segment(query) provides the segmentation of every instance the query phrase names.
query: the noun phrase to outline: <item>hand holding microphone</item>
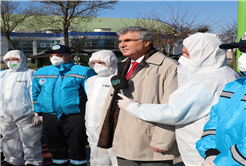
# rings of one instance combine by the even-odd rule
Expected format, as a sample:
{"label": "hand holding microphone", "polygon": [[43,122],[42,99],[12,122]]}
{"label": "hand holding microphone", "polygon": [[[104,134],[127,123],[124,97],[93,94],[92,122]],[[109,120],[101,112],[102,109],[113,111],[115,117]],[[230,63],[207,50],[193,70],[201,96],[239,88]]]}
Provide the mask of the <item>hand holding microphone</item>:
{"label": "hand holding microphone", "polygon": [[128,106],[131,104],[137,102],[135,101],[134,100],[127,97],[119,93],[118,92],[118,96],[119,96],[123,99],[119,100],[118,99],[118,104],[119,108],[120,108],[126,111]]}
{"label": "hand holding microphone", "polygon": [[126,78],[124,76],[120,75],[116,75],[111,78],[111,83],[112,85],[115,90],[119,90],[121,92],[117,95],[123,99],[118,100],[118,104],[119,108],[120,108],[126,111],[127,108],[130,104],[135,102],[134,100],[129,98],[124,95],[124,93],[123,89],[129,88],[128,87],[128,82]]}

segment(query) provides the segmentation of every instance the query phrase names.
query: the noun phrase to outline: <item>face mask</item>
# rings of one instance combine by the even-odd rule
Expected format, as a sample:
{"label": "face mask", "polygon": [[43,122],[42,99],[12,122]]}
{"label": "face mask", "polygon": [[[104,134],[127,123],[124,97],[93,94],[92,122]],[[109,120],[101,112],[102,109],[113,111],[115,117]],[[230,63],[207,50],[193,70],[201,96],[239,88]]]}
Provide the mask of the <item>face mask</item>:
{"label": "face mask", "polygon": [[246,70],[246,53],[241,53],[241,55],[238,60],[238,68],[241,72],[245,72]]}
{"label": "face mask", "polygon": [[55,66],[59,66],[64,63],[64,60],[63,59],[56,56],[53,56],[50,60],[53,65]]}
{"label": "face mask", "polygon": [[108,75],[108,69],[109,71],[108,67],[105,66],[97,63],[96,62],[93,68],[97,74],[101,76],[105,76]]}
{"label": "face mask", "polygon": [[15,70],[19,68],[20,67],[20,63],[16,61],[12,61],[14,60],[10,61],[7,63],[7,65],[10,69]]}
{"label": "face mask", "polygon": [[189,59],[187,57],[181,56],[180,57],[178,60],[178,62],[182,65],[188,65],[189,61]]}

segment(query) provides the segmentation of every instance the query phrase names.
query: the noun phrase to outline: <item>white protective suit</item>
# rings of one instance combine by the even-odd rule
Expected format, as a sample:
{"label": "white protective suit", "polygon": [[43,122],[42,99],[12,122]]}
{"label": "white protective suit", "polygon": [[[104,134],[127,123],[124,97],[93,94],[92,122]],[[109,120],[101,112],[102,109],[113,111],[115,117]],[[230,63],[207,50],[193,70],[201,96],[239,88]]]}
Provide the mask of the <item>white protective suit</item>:
{"label": "white protective suit", "polygon": [[114,53],[111,51],[105,50],[101,50],[103,51],[94,52],[89,60],[89,65],[92,66],[92,60],[100,60],[106,63],[106,66],[101,65],[96,63],[94,68],[98,75],[93,76],[88,79],[85,84],[85,88],[87,95],[88,100],[86,104],[86,112],[85,116],[86,126],[86,131],[88,138],[89,145],[91,149],[90,160],[90,165],[93,166],[111,166],[109,165],[118,166],[116,158],[112,153],[112,149],[108,149],[108,154],[103,154],[98,152],[97,144],[99,136],[99,128],[101,116],[106,97],[108,93],[111,86],[111,78],[115,72],[117,68],[117,64],[118,60]]}
{"label": "white protective suit", "polygon": [[183,45],[188,49],[190,58],[188,64],[189,65],[182,65],[178,66],[178,82],[180,87],[170,95],[168,104],[141,104],[134,102],[127,107],[127,112],[132,115],[147,121],[172,125],[176,125],[176,138],[183,162],[188,166],[201,165],[204,160],[199,154],[196,149],[196,143],[201,137],[203,132],[203,128],[205,124],[209,119],[210,107],[217,103],[221,92],[225,84],[234,80],[241,76],[229,67],[227,63],[225,51],[219,48],[219,45],[223,43],[220,38],[215,34],[205,33],[197,33],[190,36],[183,41]]}
{"label": "white protective suit", "polygon": [[[18,50],[12,50],[5,55],[3,59],[7,65],[6,59],[10,57],[16,57],[20,59],[20,66],[15,69],[10,69],[0,72],[0,119],[1,123],[0,128],[0,132],[3,136],[1,142],[3,152],[5,157],[5,161],[13,165],[24,165],[24,161],[25,159],[25,165],[29,164],[36,165],[42,165],[43,160],[42,156],[42,147],[40,142],[42,131],[42,126],[33,127],[32,123],[32,119],[34,115],[32,99],[32,78],[35,71],[27,68],[26,59],[24,53]],[[24,160],[23,160],[22,156],[22,152],[24,152]]]}

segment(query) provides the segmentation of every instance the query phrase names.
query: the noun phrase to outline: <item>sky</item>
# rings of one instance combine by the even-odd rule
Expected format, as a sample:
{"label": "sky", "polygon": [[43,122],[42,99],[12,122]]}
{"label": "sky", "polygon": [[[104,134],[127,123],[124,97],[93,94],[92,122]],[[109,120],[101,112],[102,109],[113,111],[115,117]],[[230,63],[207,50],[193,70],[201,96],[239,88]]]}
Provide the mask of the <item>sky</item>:
{"label": "sky", "polygon": [[215,18],[224,19],[231,18],[229,17],[235,18],[237,17],[237,13],[238,1],[184,1],[180,1],[174,0],[176,1],[120,1],[119,0],[118,5],[115,5],[114,10],[106,10],[99,15],[102,17],[113,17],[130,18],[134,18],[136,17],[138,12],[149,12],[153,10],[155,10],[161,13],[168,9],[169,9],[168,4],[177,10],[179,6],[183,8],[189,8],[191,12],[193,11],[197,12],[203,9],[203,13],[200,15],[203,17],[213,14]]}
{"label": "sky", "polygon": [[[198,16],[196,20],[201,21],[209,18],[210,21],[216,23],[213,28],[211,32],[215,32],[222,27],[226,25],[226,22],[230,22],[233,20],[237,20],[238,9],[238,0],[233,0],[229,1],[229,0],[224,1],[220,0],[214,1],[211,0],[207,1],[196,1],[172,0],[174,1],[152,0],[133,1],[127,0],[119,0],[118,4],[114,6],[114,9],[112,10],[107,9],[100,12],[98,17],[103,17],[126,18],[137,18],[139,14],[143,15],[144,13],[148,13],[155,10],[155,12],[165,17],[168,15],[168,11],[170,11],[170,7],[168,7],[168,4],[175,10],[177,11],[179,6],[180,9],[187,9],[192,19],[196,13],[201,12]],[[20,1],[20,3],[24,5],[26,1]]]}
{"label": "sky", "polygon": [[160,14],[165,17],[168,16],[168,11],[170,11],[168,4],[176,11],[179,9],[188,10],[191,18],[194,18],[195,13],[202,12],[197,16],[197,21],[207,20],[205,19],[209,18],[212,22],[216,23],[212,31],[216,32],[216,29],[220,29],[223,26],[225,26],[226,22],[230,22],[237,19],[238,9],[238,1],[182,1],[120,1],[117,6],[116,4],[113,10],[104,10],[98,17],[107,17],[130,18],[137,18],[139,13],[142,15],[145,13],[149,13],[155,10],[155,12]]}

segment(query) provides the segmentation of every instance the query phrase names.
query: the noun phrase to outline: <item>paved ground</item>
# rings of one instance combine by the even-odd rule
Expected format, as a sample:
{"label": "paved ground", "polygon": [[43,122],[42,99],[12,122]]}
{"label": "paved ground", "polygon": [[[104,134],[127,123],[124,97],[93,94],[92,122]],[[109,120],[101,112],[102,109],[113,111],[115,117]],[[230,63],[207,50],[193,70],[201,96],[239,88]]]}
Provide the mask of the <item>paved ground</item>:
{"label": "paved ground", "polygon": [[50,154],[48,149],[47,146],[44,134],[42,131],[41,144],[42,142],[42,156],[44,160],[43,163],[43,165],[50,166],[52,166],[52,161],[51,154]]}
{"label": "paved ground", "polygon": [[[47,146],[44,134],[42,133],[41,141],[42,145],[42,156],[44,159],[43,165],[48,166],[52,166],[52,161],[51,154],[50,154],[48,149]],[[174,166],[185,166],[182,161],[181,158],[177,158],[176,160],[175,158],[174,164],[175,162]],[[90,154],[90,149],[88,145],[87,146],[87,154]],[[88,166],[90,165],[89,162],[89,155],[87,155],[87,160]]]}

